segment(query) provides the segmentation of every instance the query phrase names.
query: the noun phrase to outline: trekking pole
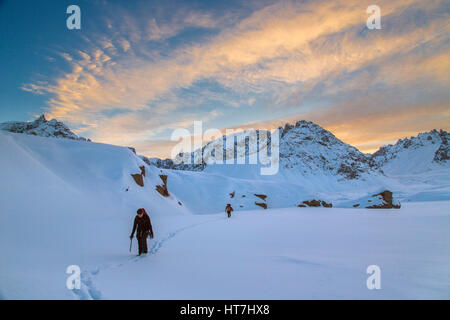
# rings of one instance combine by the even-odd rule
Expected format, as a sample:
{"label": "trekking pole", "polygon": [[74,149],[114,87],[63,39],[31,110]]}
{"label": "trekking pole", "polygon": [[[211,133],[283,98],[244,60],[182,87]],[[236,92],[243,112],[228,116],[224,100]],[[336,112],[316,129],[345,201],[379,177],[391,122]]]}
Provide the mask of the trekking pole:
{"label": "trekking pole", "polygon": [[129,252],[131,252],[132,246],[132,240],[133,240],[131,237],[130,242],[130,247]]}

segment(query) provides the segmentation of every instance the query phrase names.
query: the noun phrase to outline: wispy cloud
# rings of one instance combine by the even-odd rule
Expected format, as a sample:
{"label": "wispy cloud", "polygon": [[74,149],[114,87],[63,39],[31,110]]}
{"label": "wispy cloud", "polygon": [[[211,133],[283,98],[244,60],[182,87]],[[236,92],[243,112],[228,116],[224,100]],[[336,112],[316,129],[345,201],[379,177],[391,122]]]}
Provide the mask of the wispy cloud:
{"label": "wispy cloud", "polygon": [[[215,119],[229,108],[254,108],[254,121],[260,120],[260,114],[276,110],[287,115],[276,118],[289,119],[289,115],[317,120],[335,131],[349,142],[370,146],[392,139],[391,135],[380,136],[380,130],[372,130],[357,124],[371,118],[371,123],[386,124],[386,112],[398,118],[404,117],[405,133],[424,127],[417,117],[405,117],[408,112],[422,115],[422,124],[448,125],[448,118],[431,121],[439,113],[446,112],[450,99],[448,92],[450,67],[449,10],[445,1],[432,0],[425,2],[414,0],[378,1],[382,14],[382,30],[368,30],[365,26],[369,1],[284,1],[266,5],[247,15],[229,11],[223,14],[191,9],[186,12],[176,12],[167,16],[142,18],[121,9],[114,11],[120,16],[104,18],[108,33],[86,38],[86,48],[59,53],[70,66],[72,71],[56,79],[24,85],[24,90],[49,95],[48,106],[51,115],[88,130],[97,141],[126,144],[144,142],[167,129],[187,125],[190,120]],[[200,35],[188,34],[190,29],[209,31]],[[210,103],[214,106],[198,109]],[[152,151],[145,148],[147,155]]]}

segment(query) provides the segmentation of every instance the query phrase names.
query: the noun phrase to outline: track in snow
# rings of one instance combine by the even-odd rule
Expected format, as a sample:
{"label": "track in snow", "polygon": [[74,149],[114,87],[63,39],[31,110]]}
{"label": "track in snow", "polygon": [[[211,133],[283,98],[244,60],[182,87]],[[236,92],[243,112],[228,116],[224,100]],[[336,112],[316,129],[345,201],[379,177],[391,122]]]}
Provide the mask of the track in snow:
{"label": "track in snow", "polygon": [[[100,290],[96,287],[93,281],[93,277],[99,274],[101,271],[113,268],[118,268],[130,262],[135,262],[142,261],[146,256],[137,256],[128,259],[127,262],[120,263],[107,265],[103,267],[98,267],[91,271],[82,271],[81,276],[81,288],[72,290],[74,295],[76,299],[83,300],[99,300],[102,298],[102,294]],[[173,238],[181,232],[190,229],[194,228],[203,224],[217,221],[225,219],[222,217],[218,219],[210,220],[186,226],[169,233],[162,239],[154,242],[149,251],[148,255],[152,255],[157,253],[163,246],[165,242]]]}

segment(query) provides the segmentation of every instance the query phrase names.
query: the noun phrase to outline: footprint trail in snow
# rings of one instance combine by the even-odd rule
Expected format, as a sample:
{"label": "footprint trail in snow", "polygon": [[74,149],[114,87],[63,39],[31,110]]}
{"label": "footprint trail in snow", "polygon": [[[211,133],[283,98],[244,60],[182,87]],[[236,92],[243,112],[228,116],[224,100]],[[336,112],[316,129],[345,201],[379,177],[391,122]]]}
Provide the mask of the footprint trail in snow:
{"label": "footprint trail in snow", "polygon": [[[128,262],[134,261],[135,262],[142,261],[142,259],[146,257],[137,256],[128,259],[127,262],[124,262],[116,264],[110,264],[103,267],[98,267],[90,271],[83,271],[81,274],[81,288],[72,290],[76,299],[83,300],[98,300],[102,298],[101,291],[97,289],[93,282],[92,278],[100,273],[100,271],[104,271],[109,269],[121,267]],[[147,255],[152,255],[157,253],[163,246],[165,242],[173,238],[178,234],[186,230],[194,228],[203,224],[204,224],[225,219],[221,217],[222,218],[210,220],[186,226],[169,233],[163,238],[154,242],[149,251]]]}

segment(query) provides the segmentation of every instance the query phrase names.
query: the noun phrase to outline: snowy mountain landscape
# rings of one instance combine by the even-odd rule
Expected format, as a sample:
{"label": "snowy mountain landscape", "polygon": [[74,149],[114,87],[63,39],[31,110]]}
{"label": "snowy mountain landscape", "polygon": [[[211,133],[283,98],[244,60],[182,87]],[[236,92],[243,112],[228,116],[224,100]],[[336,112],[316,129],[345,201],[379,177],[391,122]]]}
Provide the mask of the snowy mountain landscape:
{"label": "snowy mountain landscape", "polygon": [[[420,1],[416,0],[278,0],[248,1],[162,0],[0,1],[0,302],[17,312],[17,303],[2,300],[67,300],[82,317],[90,315],[95,304],[117,315],[116,308],[132,309],[115,300],[143,300],[150,317],[174,319],[252,319],[286,319],[307,314],[309,300],[450,300],[450,2],[445,0]],[[335,314],[339,305],[349,311],[348,303],[332,303]],[[401,310],[418,313],[415,306]],[[317,302],[312,302],[311,312],[317,312]],[[48,303],[32,302],[34,308]]]}
{"label": "snowy mountain landscape", "polygon": [[46,137],[50,137],[65,138],[75,140],[88,141],[88,139],[81,137],[79,137],[70,130],[64,123],[60,122],[55,119],[48,121],[45,117],[45,115],[41,115],[38,119],[28,122],[16,122],[14,121],[2,123],[0,125],[0,130],[3,130],[16,133],[23,133],[31,135],[41,136]]}
{"label": "snowy mountain landscape", "polygon": [[[450,299],[450,233],[450,168],[447,132],[434,130],[384,146],[372,154],[365,154],[345,143],[315,123],[300,121],[279,129],[280,169],[276,175],[260,176],[259,165],[244,164],[224,165],[177,166],[170,160],[151,159],[137,155],[130,148],[92,142],[78,136],[62,123],[42,117],[32,122],[11,122],[0,124],[0,251],[0,298],[9,299],[409,299]],[[145,207],[152,220],[156,238],[149,240],[150,253],[144,257],[135,257],[136,239],[130,254],[128,238],[137,208]],[[368,290],[366,268],[375,264],[381,268],[381,290]],[[67,269],[70,265],[81,266],[81,289],[66,289]],[[237,144],[249,145],[243,132],[235,136]],[[224,209],[228,202],[234,209],[231,218],[227,219]],[[204,156],[203,148],[194,152],[192,158]],[[234,157],[249,157],[249,150]]]}

